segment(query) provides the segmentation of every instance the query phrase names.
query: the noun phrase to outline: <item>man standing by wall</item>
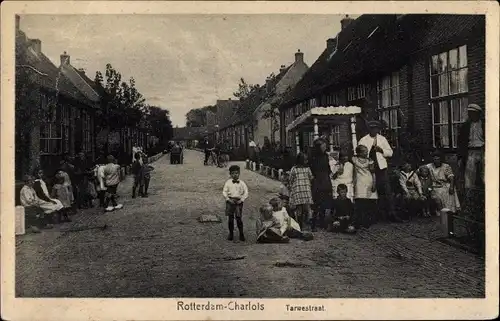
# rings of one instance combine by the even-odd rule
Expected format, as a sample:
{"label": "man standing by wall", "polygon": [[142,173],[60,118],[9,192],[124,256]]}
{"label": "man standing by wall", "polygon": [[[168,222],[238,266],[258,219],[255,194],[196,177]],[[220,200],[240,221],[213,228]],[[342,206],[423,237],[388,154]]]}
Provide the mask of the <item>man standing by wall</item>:
{"label": "man standing by wall", "polygon": [[461,172],[464,178],[465,192],[479,186],[484,186],[485,164],[485,124],[483,118],[483,110],[478,104],[469,104],[467,108],[468,115],[468,119],[462,126],[460,130],[458,140],[459,154],[459,158],[461,166]]}
{"label": "man standing by wall", "polygon": [[379,214],[379,218],[386,219],[386,214],[391,219],[397,222],[401,222],[401,220],[395,211],[393,196],[390,179],[389,178],[387,158],[392,157],[393,151],[388,141],[384,136],[380,135],[381,125],[380,121],[369,121],[367,124],[369,130],[369,134],[360,139],[358,145],[364,145],[369,151],[369,157],[375,162],[376,186],[380,199]]}

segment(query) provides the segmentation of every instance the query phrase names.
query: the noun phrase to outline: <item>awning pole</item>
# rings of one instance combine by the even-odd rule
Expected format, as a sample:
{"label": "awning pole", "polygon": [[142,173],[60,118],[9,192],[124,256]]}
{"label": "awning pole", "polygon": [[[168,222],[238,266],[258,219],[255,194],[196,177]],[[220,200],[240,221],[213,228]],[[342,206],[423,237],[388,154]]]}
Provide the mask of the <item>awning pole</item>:
{"label": "awning pole", "polygon": [[353,149],[355,150],[357,146],[357,142],[356,127],[356,116],[351,116],[350,122],[351,124],[351,129],[352,141]]}
{"label": "awning pole", "polygon": [[329,128],[330,126],[330,152],[333,152],[334,150],[334,126],[330,125]]}
{"label": "awning pole", "polygon": [[316,117],[313,119],[314,123],[314,139],[320,138],[319,137],[318,120]]}
{"label": "awning pole", "polygon": [[296,150],[297,154],[297,156],[300,152],[300,132],[297,130],[295,133]]}

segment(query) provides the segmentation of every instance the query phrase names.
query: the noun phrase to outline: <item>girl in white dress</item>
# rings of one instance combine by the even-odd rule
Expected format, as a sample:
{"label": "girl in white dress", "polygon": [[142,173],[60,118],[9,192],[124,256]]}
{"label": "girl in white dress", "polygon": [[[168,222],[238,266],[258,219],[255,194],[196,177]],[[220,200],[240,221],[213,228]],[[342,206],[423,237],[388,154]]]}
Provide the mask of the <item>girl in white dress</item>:
{"label": "girl in white dress", "polygon": [[349,160],[349,155],[345,152],[340,152],[339,157],[339,162],[336,167],[336,171],[332,171],[333,173],[333,179],[332,183],[333,189],[333,194],[335,199],[338,197],[337,188],[340,184],[346,185],[348,189],[347,192],[347,198],[353,201],[354,199],[354,190],[353,181],[354,169],[353,164]]}
{"label": "girl in white dress", "polygon": [[377,211],[377,202],[378,196],[376,188],[375,170],[374,161],[368,158],[368,150],[366,146],[362,145],[358,145],[356,149],[356,156],[352,158],[355,176],[354,185],[355,211],[355,227],[358,228],[362,226],[366,228],[370,227],[373,221],[373,216]]}

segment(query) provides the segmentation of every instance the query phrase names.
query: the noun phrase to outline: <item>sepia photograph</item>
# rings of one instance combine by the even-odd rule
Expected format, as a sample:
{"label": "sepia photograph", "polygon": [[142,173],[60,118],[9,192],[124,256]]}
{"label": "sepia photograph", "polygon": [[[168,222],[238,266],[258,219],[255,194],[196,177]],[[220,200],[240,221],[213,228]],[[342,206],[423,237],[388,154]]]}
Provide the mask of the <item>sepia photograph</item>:
{"label": "sepia photograph", "polygon": [[[334,318],[323,299],[487,299],[486,269],[488,224],[496,225],[494,244],[498,242],[498,207],[489,210],[495,221],[486,221],[486,187],[489,181],[485,163],[498,160],[498,145],[488,154],[498,123],[487,131],[487,120],[499,111],[488,99],[487,18],[485,11],[464,13],[397,13],[361,12],[361,1],[357,10],[307,13],[189,13],[93,12],[80,11],[72,13],[12,11],[13,48],[9,80],[12,99],[1,109],[12,109],[11,160],[2,155],[2,172],[12,176],[12,182],[2,181],[2,191],[10,189],[12,207],[2,207],[2,244],[7,238],[6,216],[12,220],[12,294],[16,299],[83,298],[135,298],[176,299],[170,307],[178,313],[197,311],[203,319],[211,312],[253,312],[263,318],[273,306],[265,299],[315,299],[282,301],[281,317]],[[498,275],[498,244],[496,250],[492,275]],[[2,119],[2,136],[6,133]]]}

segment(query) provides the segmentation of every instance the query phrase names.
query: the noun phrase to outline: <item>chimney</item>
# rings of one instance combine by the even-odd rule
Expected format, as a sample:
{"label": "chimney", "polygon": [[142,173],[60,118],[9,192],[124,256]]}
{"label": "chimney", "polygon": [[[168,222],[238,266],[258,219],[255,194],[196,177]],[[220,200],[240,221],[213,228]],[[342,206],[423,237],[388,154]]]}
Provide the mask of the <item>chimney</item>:
{"label": "chimney", "polygon": [[269,77],[266,78],[266,82],[265,87],[266,85],[266,91],[269,93],[271,90],[271,78]]}
{"label": "chimney", "polygon": [[336,48],[337,44],[337,38],[331,38],[326,41],[327,43],[327,49],[332,50],[332,51]]}
{"label": "chimney", "polygon": [[69,65],[70,63],[70,57],[65,50],[64,53],[60,55],[61,65]]}
{"label": "chimney", "polygon": [[83,68],[78,68],[78,71],[84,74],[85,74],[85,69]]}
{"label": "chimney", "polygon": [[30,39],[30,43],[31,47],[36,51],[34,52],[41,53],[41,40],[37,39]]}
{"label": "chimney", "polygon": [[350,18],[349,15],[346,15],[341,21],[341,30],[343,30],[355,19]]}
{"label": "chimney", "polygon": [[16,31],[19,31],[20,29],[20,17],[19,15],[15,15],[15,27]]}
{"label": "chimney", "polygon": [[303,62],[303,59],[304,55],[300,50],[299,48],[298,50],[295,54],[295,60],[296,64],[298,62]]}
{"label": "chimney", "polygon": [[280,69],[280,73],[282,73],[286,70],[286,66],[285,65],[281,65]]}

